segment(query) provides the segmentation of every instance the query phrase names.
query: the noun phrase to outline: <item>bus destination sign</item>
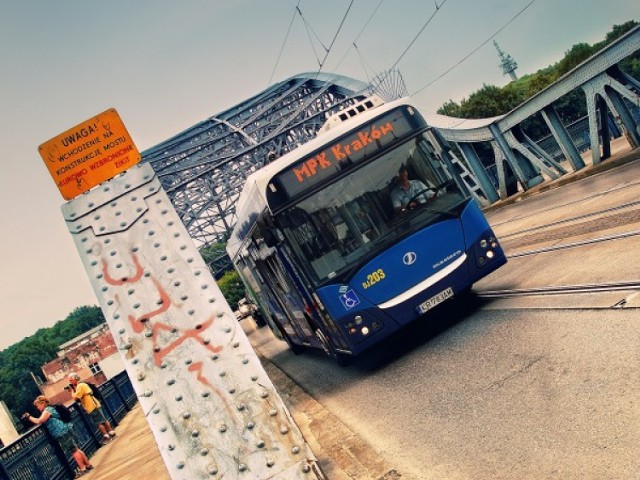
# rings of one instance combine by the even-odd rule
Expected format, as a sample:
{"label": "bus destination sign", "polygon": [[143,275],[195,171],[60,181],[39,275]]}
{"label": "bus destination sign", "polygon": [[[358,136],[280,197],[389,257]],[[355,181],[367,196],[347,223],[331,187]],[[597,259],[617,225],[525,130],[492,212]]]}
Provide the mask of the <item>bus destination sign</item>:
{"label": "bus destination sign", "polygon": [[39,146],[39,152],[64,199],[69,200],[124,171],[139,162],[142,158],[115,109],[110,109],[64,132]]}
{"label": "bus destination sign", "polygon": [[272,181],[267,192],[269,201],[272,208],[281,203],[292,199],[301,193],[307,191],[322,182],[327,181],[335,176],[360,164],[373,156],[380,150],[408,134],[416,127],[412,125],[409,115],[400,109],[379,118],[351,133],[344,136],[278,174]]}

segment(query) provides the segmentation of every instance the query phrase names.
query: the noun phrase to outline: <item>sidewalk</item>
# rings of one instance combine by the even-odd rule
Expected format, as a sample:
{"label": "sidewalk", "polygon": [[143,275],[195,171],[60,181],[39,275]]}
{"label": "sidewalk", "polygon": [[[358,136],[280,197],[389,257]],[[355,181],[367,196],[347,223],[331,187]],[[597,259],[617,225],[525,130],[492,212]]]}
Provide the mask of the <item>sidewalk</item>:
{"label": "sidewalk", "polygon": [[[243,327],[257,352],[266,371],[299,427],[328,480],[398,480],[402,476],[369,446],[330,412],[324,408],[260,353],[261,346],[271,341],[278,342],[266,328],[256,330],[250,318],[242,321]],[[136,404],[116,428],[117,436],[114,441],[100,448],[90,460],[96,469],[81,478],[89,480],[171,480],[165,468],[156,443],[140,406]]]}

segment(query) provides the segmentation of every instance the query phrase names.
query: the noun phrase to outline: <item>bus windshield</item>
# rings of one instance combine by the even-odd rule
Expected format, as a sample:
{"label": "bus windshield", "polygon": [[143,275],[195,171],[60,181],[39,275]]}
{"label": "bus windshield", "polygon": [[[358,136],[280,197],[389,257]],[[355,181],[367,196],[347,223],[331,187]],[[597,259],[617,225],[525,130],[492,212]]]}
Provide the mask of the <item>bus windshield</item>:
{"label": "bus windshield", "polygon": [[455,217],[465,198],[454,182],[445,175],[429,141],[425,136],[419,135],[399,145],[374,160],[367,163],[278,214],[275,219],[288,241],[292,252],[309,277],[317,286],[329,280],[348,276],[375,255],[407,235],[442,219]]}

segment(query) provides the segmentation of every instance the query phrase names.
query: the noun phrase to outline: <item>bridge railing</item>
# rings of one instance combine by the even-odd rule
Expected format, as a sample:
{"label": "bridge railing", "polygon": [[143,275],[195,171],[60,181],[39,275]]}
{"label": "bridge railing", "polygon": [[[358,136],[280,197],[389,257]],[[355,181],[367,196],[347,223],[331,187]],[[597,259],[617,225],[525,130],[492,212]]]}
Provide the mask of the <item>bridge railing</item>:
{"label": "bridge railing", "polygon": [[[59,444],[48,432],[44,426],[40,425],[32,428],[16,440],[0,450],[0,480],[60,480],[74,478],[75,462],[63,452]],[[103,412],[114,428],[137,403],[135,391],[125,371],[98,387],[103,397]],[[72,412],[73,432],[82,450],[90,457],[100,446],[102,435],[77,402],[69,407]]]}

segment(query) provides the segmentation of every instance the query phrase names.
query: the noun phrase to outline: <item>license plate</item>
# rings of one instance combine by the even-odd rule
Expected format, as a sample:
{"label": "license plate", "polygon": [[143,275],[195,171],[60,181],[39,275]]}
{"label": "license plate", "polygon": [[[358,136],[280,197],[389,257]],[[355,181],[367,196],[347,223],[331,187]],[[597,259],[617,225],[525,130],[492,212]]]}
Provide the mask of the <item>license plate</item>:
{"label": "license plate", "polygon": [[449,298],[453,297],[454,293],[451,287],[450,287],[440,292],[421,304],[416,309],[418,313],[423,314]]}

